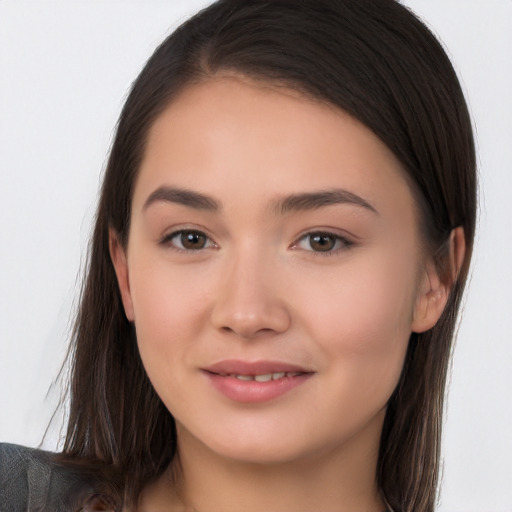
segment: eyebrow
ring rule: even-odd
[[[349,191],[342,189],[334,189],[315,192],[295,194],[282,198],[275,202],[274,206],[274,210],[281,215],[294,212],[313,210],[327,206],[338,204],[350,204],[362,207],[379,216],[379,212],[371,204],[361,197]]]
[[[341,204],[352,204],[366,209],[378,215],[380,214],[371,204],[361,197],[349,191],[342,189],[333,189],[315,192],[311,192],[294,194],[280,198],[273,202],[272,208],[275,213],[280,215],[284,215],[295,212],[313,210],[332,205]],[[217,200],[207,195],[197,192],[185,189],[166,186],[162,186],[153,191],[142,206],[144,211],[151,205],[157,202],[166,202],[179,204],[196,209],[214,212],[219,212],[223,209],[221,203]]]
[[[184,189],[166,186],[162,186],[152,192],[143,205],[143,210],[145,210],[151,205],[157,202],[166,202],[179,204],[196,209],[214,212],[219,212],[221,209],[221,203],[215,199],[204,194]]]

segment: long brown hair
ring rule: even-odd
[[[466,247],[465,259],[443,314],[436,326],[426,333],[412,335],[400,381],[389,402],[381,440],[377,479],[380,492],[389,509],[398,512],[433,512],[438,484],[441,429],[446,380],[457,314],[468,271],[474,236],[476,209],[475,152],[470,118],[457,77],[441,45],[427,28],[407,9],[394,0],[219,0],[183,24],[158,47],[134,83],[119,120],[104,179],[71,351],[72,365],[69,420],[63,455],[69,460],[89,461],[112,469],[111,475],[126,503],[135,503],[142,488],[172,464],[176,453],[176,433],[174,419],[158,397],[148,379],[139,356],[134,329],[125,316],[109,251],[109,229],[115,230],[122,244],[127,244],[132,195],[149,128],[178,93],[190,83],[205,81],[221,72],[233,72],[278,86],[285,86],[343,109],[370,128],[396,155],[404,167],[419,208],[424,239],[442,266],[446,242],[454,226],[464,228]]]

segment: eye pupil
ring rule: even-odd
[[[201,249],[205,247],[206,243],[206,236],[202,235],[203,234],[196,232],[186,231],[181,234],[181,242],[184,248],[189,249]]]
[[[335,239],[332,235],[324,234],[315,234],[310,236],[310,245],[312,249],[316,251],[325,252],[329,251],[333,249],[335,245]]]

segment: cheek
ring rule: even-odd
[[[204,321],[206,296],[203,287],[197,285],[201,282],[201,277],[195,272],[184,271],[156,258],[152,260],[145,256],[142,266],[135,256],[132,261],[135,272],[131,272],[131,292],[135,315],[135,323],[140,354],[152,382],[159,377],[154,372],[166,374],[166,369],[173,368],[173,375],[179,369],[176,362],[186,360],[186,355],[194,346],[190,341],[198,338]]]
[[[326,283],[322,290],[317,289],[309,304],[307,311],[310,336],[318,342],[327,356],[331,367],[335,367],[339,380],[347,387],[367,388],[369,393],[382,392],[384,397],[392,393],[400,375],[411,331],[411,324],[416,292],[415,275],[410,263],[406,265],[395,257],[376,260],[359,261],[357,265],[350,265],[350,271],[343,272]]]

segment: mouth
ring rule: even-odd
[[[215,374],[224,377],[232,377],[237,379],[241,381],[247,381],[266,382],[278,380],[290,377],[296,377],[300,375],[304,375],[309,372],[276,372],[274,373],[269,373],[253,375],[243,374],[224,374],[226,373]]]
[[[299,374],[312,373],[311,370],[295,364],[279,361],[247,361],[231,359],[220,361],[203,368],[203,370],[214,374],[226,376],[272,376],[277,375],[277,378],[283,378],[283,374]]]
[[[315,372],[299,366],[281,362],[266,361],[250,362],[231,360],[226,360],[202,369],[202,371],[214,389],[232,401],[243,403],[259,403],[272,400],[285,394],[307,381]]]

